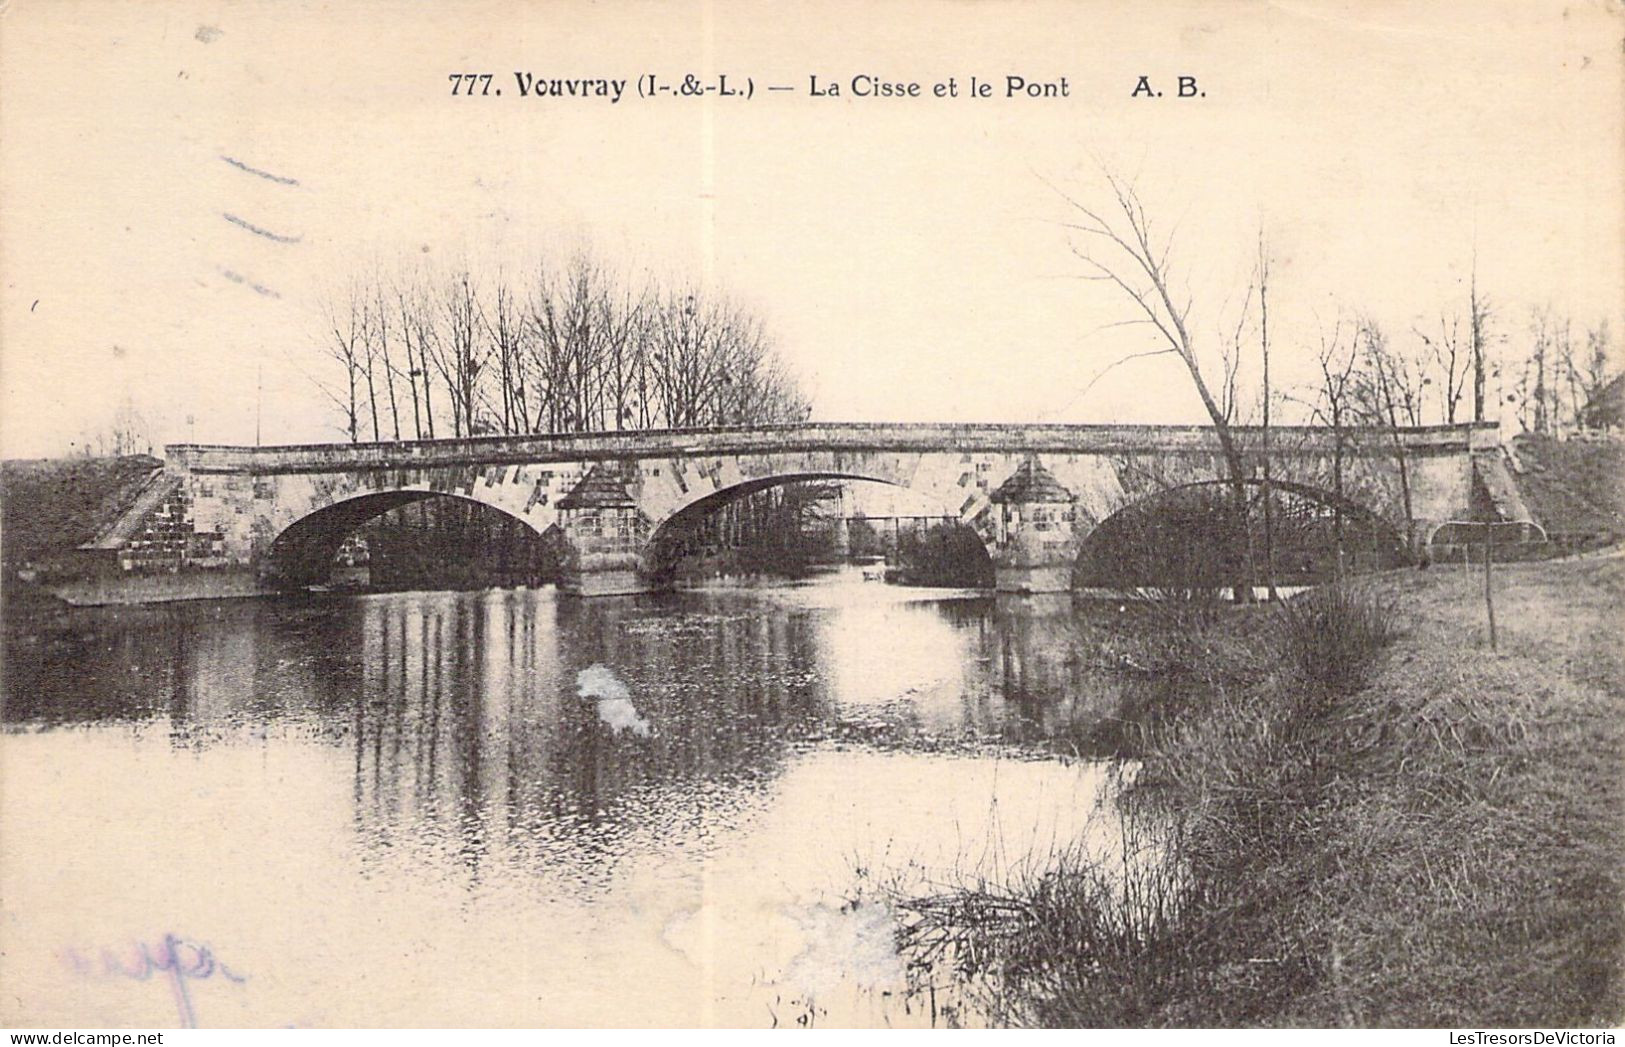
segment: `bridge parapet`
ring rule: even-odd
[[[165,448],[170,465],[183,471],[257,474],[585,461],[733,456],[810,451],[855,451],[996,453],[1212,455],[1221,449],[1211,426],[1040,425],[985,423],[811,423],[779,426],[546,435],[501,436],[398,442],[256,446],[176,444]],[[1392,455],[1397,446],[1412,455],[1448,455],[1492,450],[1499,445],[1496,425],[1488,423],[1408,428],[1397,430],[1350,427],[1339,435],[1324,427],[1237,427],[1232,431],[1245,454],[1262,454],[1267,442],[1271,456],[1328,455],[1340,441],[1350,457]]]

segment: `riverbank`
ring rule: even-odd
[[[1625,596],[1625,560],[1618,555],[1497,567],[1498,650],[1488,649],[1480,575],[1459,571],[1397,572],[1365,582],[1376,607],[1392,603],[1398,634],[1352,687],[1314,685],[1282,654],[1262,677],[1243,672],[1150,733],[1132,807],[1175,814],[1178,877],[1157,873],[1131,878],[1139,929],[1128,930],[1103,884],[1102,872],[1063,856],[1048,871],[1004,888],[995,900],[1007,915],[961,933],[997,986],[992,1010],[1011,1024],[1123,1026],[1588,1026],[1617,1024],[1625,1014],[1621,983],[1624,880],[1625,657],[1618,623]],[[1256,666],[1258,653],[1284,649],[1278,621],[1246,642],[1229,629],[1228,646],[1253,645],[1235,663]]]

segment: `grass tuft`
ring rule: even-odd
[[[1397,601],[1366,586],[1344,583],[1314,589],[1279,605],[1278,619],[1283,657],[1304,681],[1332,695],[1349,695],[1365,687],[1378,655],[1397,637]]]

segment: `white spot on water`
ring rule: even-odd
[[[851,906],[819,902],[780,905],[707,903],[695,910],[679,912],[668,921],[662,933],[663,941],[697,966],[712,972],[719,981],[773,985],[789,996],[811,1001],[831,1002],[852,992],[901,991],[907,986],[905,965],[895,949],[896,916],[885,902],[867,900]]]
[[[579,697],[596,701],[599,719],[617,734],[624,729],[644,738],[651,734],[651,724],[639,716],[626,687],[609,668],[601,664],[595,664],[578,672],[576,683]]]
[[[853,905],[833,906],[821,903],[785,912],[800,925],[804,947],[786,967],[782,981],[814,1001],[847,985],[866,991],[902,986],[905,980],[904,964],[895,947],[896,920],[890,907],[882,902],[866,901]]]

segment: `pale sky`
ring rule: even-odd
[[[320,368],[315,294],[383,258],[466,259],[516,270],[587,243],[609,261],[712,282],[762,315],[822,420],[1199,422],[1201,412],[1171,357],[1134,362],[1083,392],[1104,365],[1147,344],[1143,328],[1100,328],[1131,314],[1110,288],[1082,281],[1062,227],[1070,209],[1054,189],[1101,201],[1096,159],[1134,175],[1154,222],[1178,230],[1173,260],[1195,297],[1194,330],[1211,348],[1246,287],[1260,221],[1273,248],[1271,319],[1280,382],[1306,379],[1316,325],[1362,310],[1400,337],[1418,320],[1461,303],[1476,238],[1479,278],[1514,346],[1524,340],[1529,306],[1549,301],[1584,325],[1610,315],[1619,334],[1625,273],[1625,93],[1619,4],[1371,3],[445,4],[73,3],[14,0],[0,17],[0,451],[9,457],[62,453],[131,397],[164,441],[253,443],[258,381],[265,443],[338,439],[337,420],[305,375]],[[595,99],[520,99],[514,71],[554,77],[680,80],[685,72],[756,80],[755,98]],[[922,83],[923,99],[857,99],[846,95],[856,74]],[[1005,75],[1069,82],[1070,98],[1003,100]],[[491,72],[502,97],[452,98],[451,72]],[[809,98],[808,76],[842,85],[843,98]],[[1177,75],[1195,75],[1205,98],[1173,99]],[[1129,97],[1142,73],[1166,94],[1156,101]],[[994,99],[964,97],[971,75],[994,83]],[[962,97],[934,99],[931,86],[953,76]]]

